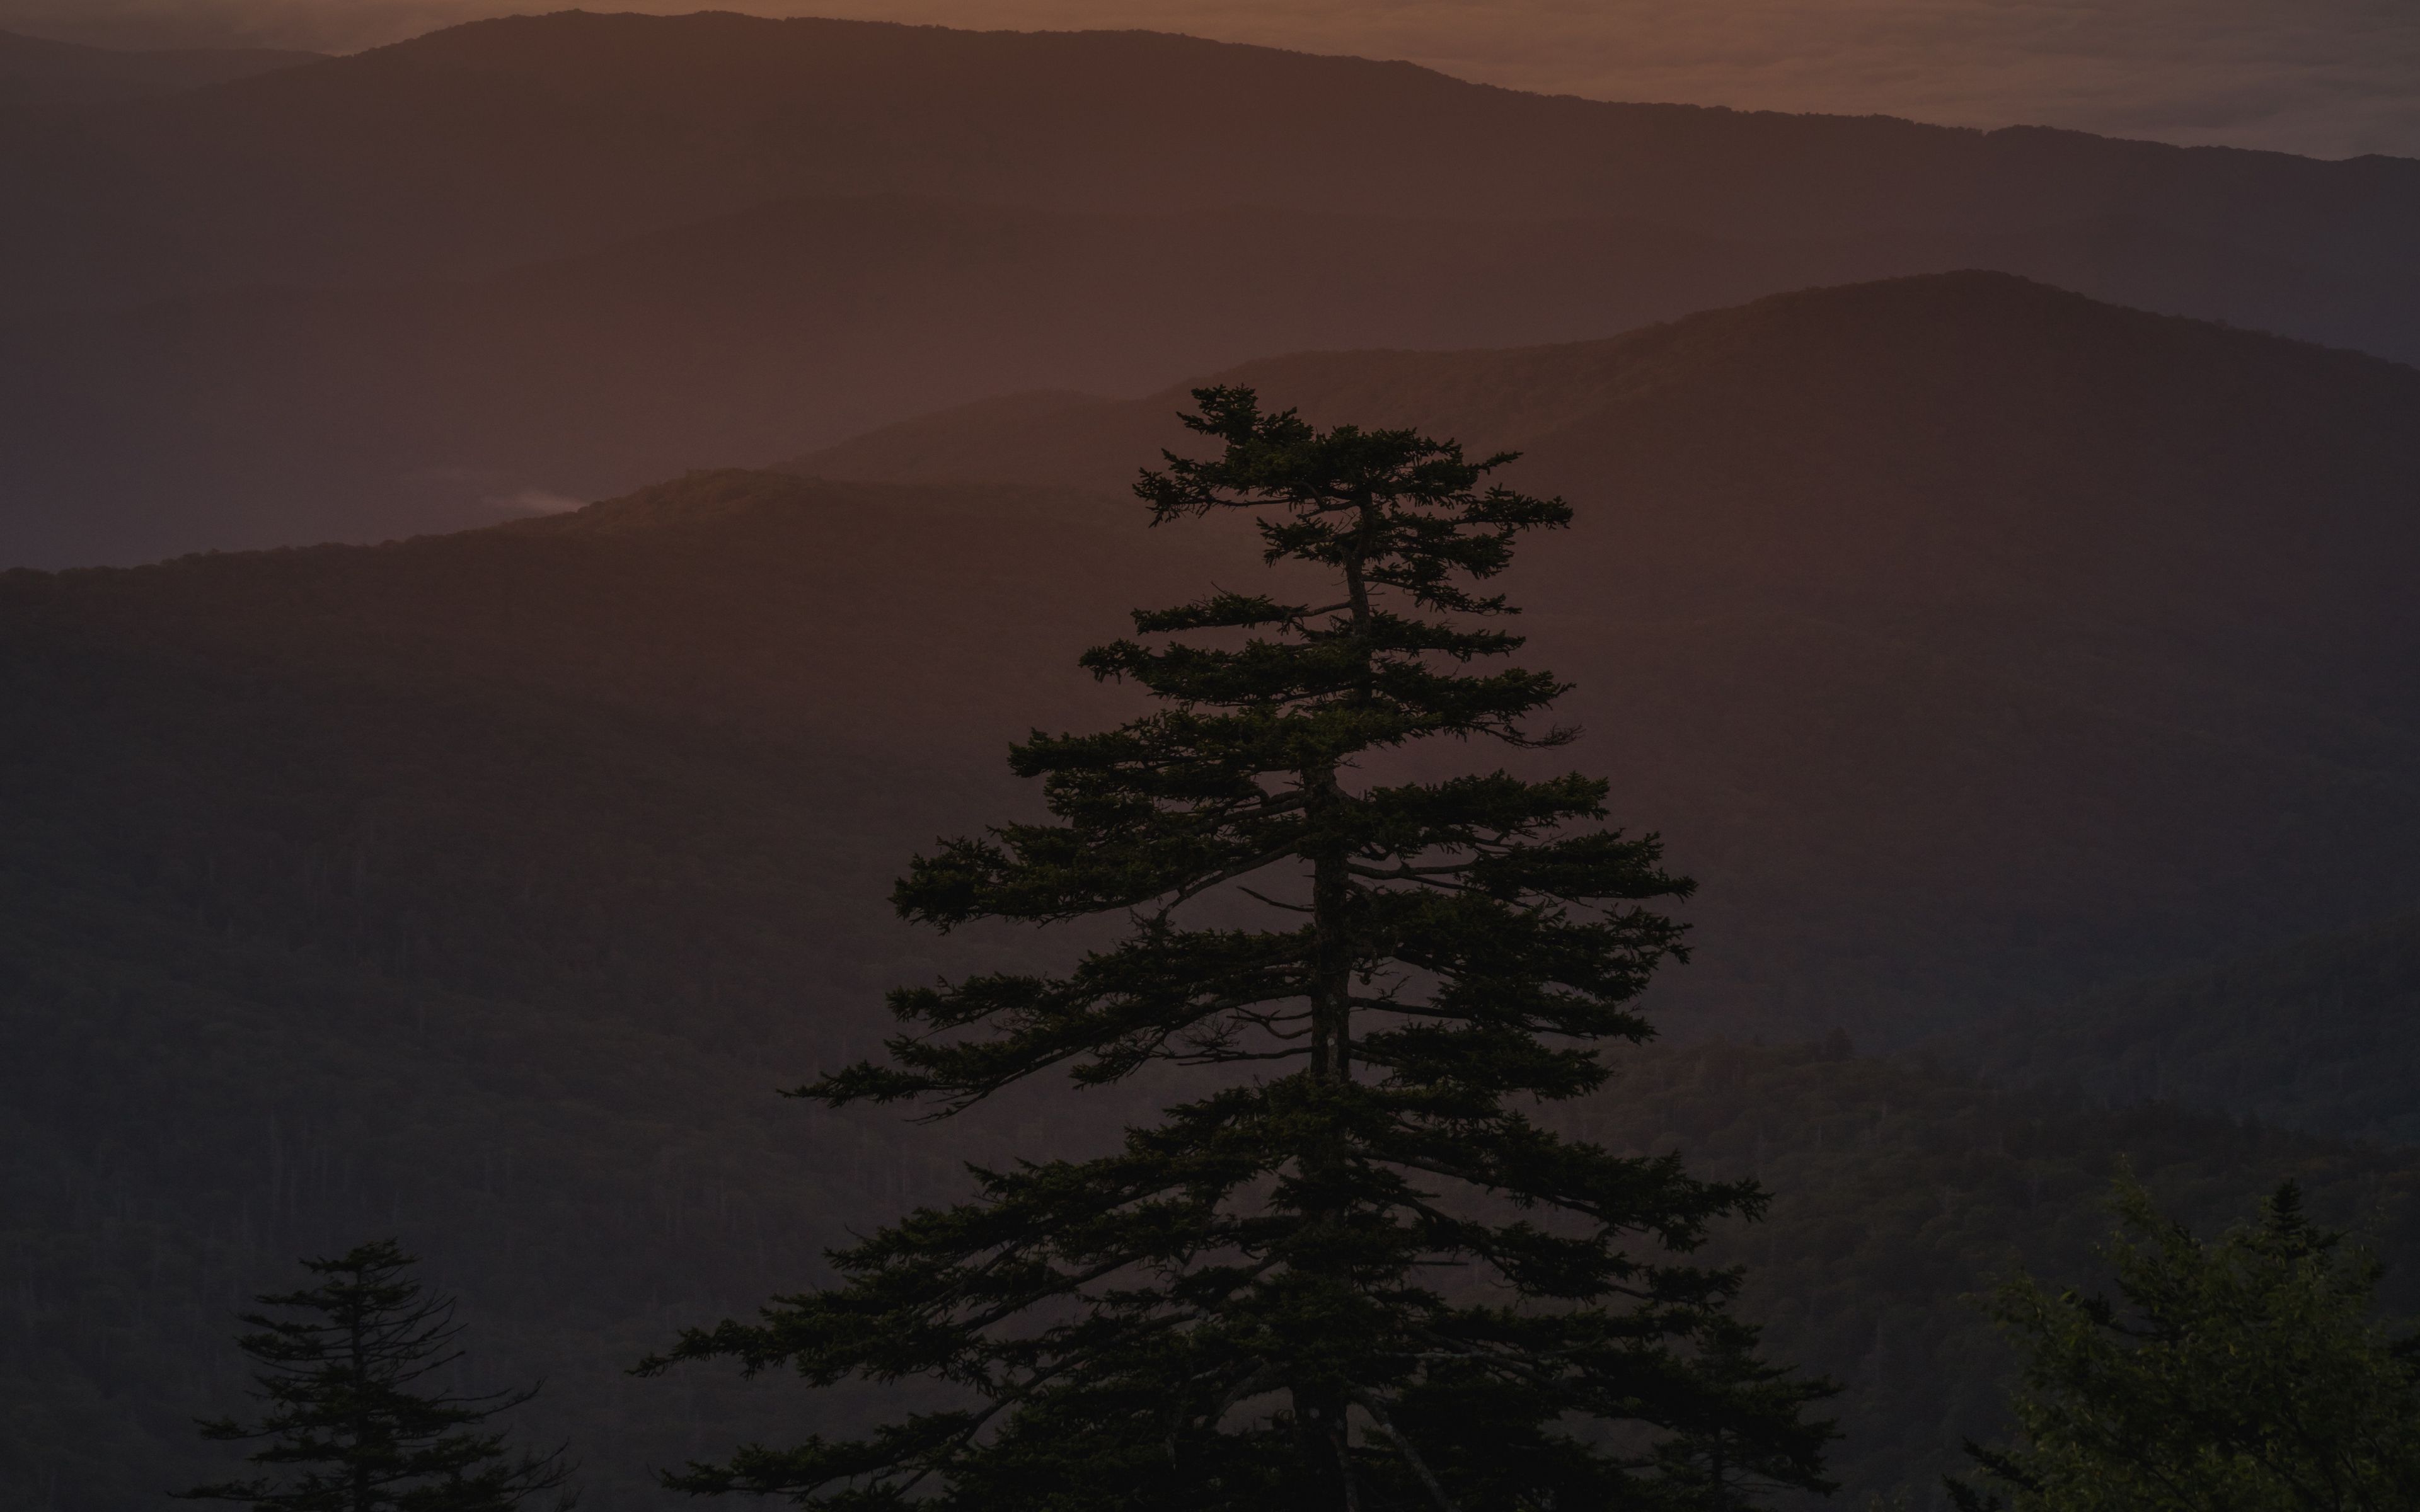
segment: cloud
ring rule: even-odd
[[[1462,76],[1515,87],[1605,98],[1849,114],[1883,113],[1961,125],[2045,124],[2182,142],[2263,147],[2335,157],[2373,150],[2420,157],[2420,5],[2412,0],[714,0],[726,8],[997,27],[1145,27],[1287,47],[1410,59]],[[0,27],[125,44],[248,43],[352,51],[475,16],[551,6],[498,0],[0,0]],[[614,0],[614,8],[689,11],[709,0]]]

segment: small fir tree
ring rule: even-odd
[[[180,1499],[248,1502],[258,1512],[512,1512],[543,1498],[559,1509],[574,1504],[563,1449],[545,1456],[515,1452],[486,1424],[536,1396],[535,1387],[471,1397],[420,1387],[420,1381],[461,1359],[452,1298],[428,1298],[410,1273],[416,1260],[390,1240],[360,1245],[340,1257],[303,1260],[317,1285],[256,1300],[291,1316],[241,1315],[256,1332],[240,1336],[237,1346],[261,1367],[255,1379],[263,1412],[256,1421],[216,1420],[200,1425],[208,1439],[262,1443],[247,1459],[261,1474],[176,1493]]]
[[[1316,604],[1230,592],[1135,617],[1139,636],[1087,654],[1094,675],[1137,682],[1164,706],[1105,734],[1033,737],[1013,750],[1014,770],[1040,779],[1053,823],[1008,825],[917,859],[893,897],[903,917],[938,925],[1125,915],[1127,933],[1059,978],[1003,973],[894,992],[890,1063],[850,1066],[799,1093],[832,1105],[923,1098],[944,1117],[1048,1072],[1096,1087],[1163,1062],[1239,1072],[1101,1159],[976,1170],[977,1200],[914,1215],[832,1257],[845,1284],[683,1338],[666,1359],[792,1366],[814,1383],[934,1378],[967,1398],[856,1438],[753,1448],[668,1479],[690,1491],[786,1493],[806,1506],[1010,1509],[1732,1507],[1755,1486],[1817,1488],[1828,1427],[1804,1413],[1827,1390],[1756,1364],[1753,1332],[1727,1313],[1737,1277],[1679,1261],[1714,1221],[1761,1210],[1753,1185],[1693,1180],[1675,1157],[1621,1158],[1543,1129],[1526,1108],[1595,1090],[1608,1077],[1598,1045],[1649,1034],[1631,1004],[1682,932],[1649,904],[1691,889],[1661,868],[1657,841],[1597,829],[1607,785],[1578,775],[1528,781],[1497,770],[1429,781],[1371,781],[1362,762],[1441,735],[1551,747],[1571,735],[1527,723],[1564,689],[1544,671],[1468,669],[1522,644],[1483,621],[1513,610],[1475,586],[1504,569],[1520,532],[1566,524],[1568,506],[1484,484],[1500,464],[1407,430],[1316,429],[1238,388],[1200,389],[1190,428],[1224,445],[1215,460],[1168,459],[1137,485],[1156,524],[1233,508],[1257,512],[1267,562],[1308,563],[1331,584]],[[1269,928],[1220,924],[1244,900],[1276,916]]]
[[[1969,1512],[2378,1512],[2420,1506],[2420,1336],[2392,1333],[2370,1313],[2381,1268],[2374,1257],[2306,1220],[2294,1184],[2280,1188],[2256,1221],[2206,1244],[2159,1211],[2140,1184],[2121,1178],[2115,1202],[2122,1226],[2107,1249],[2121,1302],[2050,1288],[2022,1273],[1995,1295],[1993,1314],[2025,1357],[2014,1407],[2024,1443],[2008,1450],[1967,1446],[1994,1489],[1950,1482],[1952,1503]]]

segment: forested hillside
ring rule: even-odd
[[[1032,803],[1001,761],[1025,729],[1097,726],[1130,705],[1072,665],[1140,605],[1255,577],[1252,543],[1209,525],[1152,530],[1109,486],[1150,455],[1174,397],[1123,408],[1058,396],[934,422],[914,441],[961,480],[890,482],[706,471],[565,516],[391,545],[201,556],[139,569],[0,575],[0,963],[8,1233],[3,1479],[77,1510],[121,1507],[210,1463],[185,1426],[238,1385],[226,1315],[305,1252],[396,1231],[467,1299],[480,1379],[551,1378],[535,1429],[575,1437],[601,1509],[656,1505],[644,1468],[784,1427],[785,1385],[619,1373],[673,1329],[817,1279],[820,1245],[954,1184],[956,1155],[1083,1149],[1127,1117],[1117,1097],[1035,1096],[965,1128],[914,1129],[888,1111],[818,1115],[772,1093],[871,1043],[882,988],[987,961],[1056,959],[1073,940],[1001,930],[936,939],[890,920],[883,895],[912,850]],[[2121,1108],[1804,1045],[1843,1026],[1872,1050],[2214,954],[2249,930],[2339,926],[2412,896],[2415,816],[2408,578],[2415,376],[2378,361],[2118,310],[2009,279],[1971,275],[1813,293],[1585,346],[1507,353],[1326,355],[1249,368],[1273,401],[1530,448],[1517,477],[1571,492],[1580,521],[1508,583],[1586,735],[1554,760],[1613,777],[1616,821],[1665,833],[1674,864],[1700,878],[1698,954],[1649,1000],[1669,1041],[1573,1118],[1597,1138],[1762,1176],[1782,1195],[1767,1227],[1727,1237],[1778,1356],[1843,1377],[1851,1485],[1922,1487],[1962,1433],[1991,1431],[1996,1361],[1960,1298],[2010,1259],[2073,1273],[2119,1154],[2195,1215],[2217,1218],[2289,1171],[2405,1256],[2407,1154],[2161,1107]],[[817,459],[868,473],[914,452],[898,432]]]
[[[2119,1106],[2155,1101],[2246,1116],[2287,1126],[2410,1144],[2420,1143],[2420,917],[2403,912],[2351,929],[2269,945],[2227,963],[2175,976],[2116,984],[2067,1005],[1943,1037],[1944,1057],[2009,1085],[2072,1088],[2102,1104]]]
[[[832,21],[560,14],[462,25],[398,45],[142,100],[26,107],[0,116],[0,190],[14,213],[0,253],[0,563],[53,565],[136,561],[187,549],[370,538],[480,523],[519,498],[614,493],[687,466],[751,465],[986,393],[1055,386],[1133,393],[1249,356],[1312,345],[1429,347],[1599,337],[1648,319],[1814,284],[1986,266],[2128,302],[2409,358],[2420,352],[2420,311],[2406,272],[2420,246],[2420,166],[2383,157],[2335,162],[2020,129],[1982,133],[1895,121],[1607,103],[1481,87],[1415,68],[1136,33],[982,33]]]
[[[586,1463],[587,1505],[606,1510],[678,1504],[647,1488],[644,1471],[748,1437],[799,1432],[802,1398],[778,1380],[745,1385],[702,1370],[635,1382],[619,1371],[678,1327],[821,1278],[816,1250],[912,1201],[954,1191],[950,1156],[1066,1149],[1099,1134],[1104,1115],[1054,1098],[938,1137],[913,1137],[890,1115],[820,1116],[769,1095],[782,1072],[814,1066],[811,1033],[737,1046],[704,1028],[648,1028],[504,996],[472,996],[242,933],[58,908],[19,891],[12,897],[6,1026],[12,1044],[4,1246],[12,1284],[0,1380],[8,1410],[0,1470],[48,1507],[116,1511],[225,1463],[190,1434],[189,1416],[236,1402],[229,1314],[248,1291],[282,1279],[293,1257],[394,1231],[428,1254],[436,1278],[464,1292],[475,1348],[468,1383],[547,1376],[531,1431],[568,1436]],[[2121,1154],[2168,1199],[2214,1223],[2287,1174],[2312,1186],[2322,1216],[2370,1226],[2394,1254],[2410,1254],[2415,1160],[2151,1109],[2106,1116],[2062,1100],[1988,1094],[1954,1078],[1821,1050],[1712,1046],[1639,1054],[1616,1088],[1571,1116],[1581,1131],[1621,1148],[1682,1150],[1712,1174],[1758,1173],[1781,1195],[1765,1225],[1718,1238],[1714,1257],[1752,1266],[1745,1312],[1770,1320],[1770,1352],[1846,1381],[1838,1469],[1854,1495],[1898,1487],[1924,1495],[1963,1435],[1997,1432],[1999,1350],[1963,1297],[2011,1262],[2078,1275],[2104,1223],[2096,1204]]]
[[[1929,1064],[1857,1058],[1838,1043],[1772,1049],[1723,1043],[1644,1054],[1635,1069],[1576,1114],[1577,1128],[1621,1149],[1681,1149],[1706,1174],[1754,1173],[1777,1195],[1766,1222],[1716,1238],[1714,1256],[1747,1267],[1743,1314],[1766,1319],[1771,1354],[1831,1374],[1848,1388],[1833,1406],[1847,1437],[1836,1458],[1848,1506],[1877,1491],[1906,1493],[1913,1507],[1941,1506],[1938,1475],[1962,1468],[1961,1442],[2004,1435],[2003,1391],[2012,1361],[1975,1304],[2014,1264],[2090,1289],[2105,1289],[2105,1272],[2090,1252],[2109,1233],[2108,1183],[2122,1159],[2175,1213],[2206,1231],[2241,1219],[2255,1198],[2290,1177],[2308,1189],[2315,1219],[2360,1230],[2394,1263],[2382,1304],[2401,1315],[2420,1311],[2418,1155],[2404,1148],[2363,1147],[2154,1105],[2102,1112],[2064,1095],[1993,1093]]]
[[[630,1506],[643,1467],[703,1449],[751,1420],[725,1392],[626,1382],[620,1371],[678,1324],[817,1275],[820,1246],[950,1174],[888,1118],[841,1124],[777,1101],[772,1091],[870,1043],[881,987],[958,958],[886,920],[881,880],[938,825],[963,821],[972,764],[921,758],[918,741],[968,711],[937,704],[873,732],[807,718],[825,699],[845,709],[900,664],[872,657],[845,613],[814,636],[762,634],[797,594],[861,610],[922,555],[918,536],[1000,499],[758,484],[743,535],[713,535],[721,498],[709,480],[650,508],[400,548],[203,559],[145,571],[6,580],[6,1012],[10,1329],[8,1484],[57,1487],[57,1506],[121,1508],[210,1463],[187,1420],[236,1386],[230,1309],[308,1251],[400,1231],[466,1296],[479,1349],[473,1373],[550,1377],[537,1427],[580,1436],[600,1507]],[[1065,628],[1013,613],[1016,584],[992,590],[962,561],[952,590],[1013,624],[987,670],[1070,654]],[[1025,537],[1085,561],[1085,521],[1037,510],[1019,521]],[[763,563],[744,603],[730,597],[744,555]],[[920,530],[885,530],[897,504]],[[931,637],[901,656],[944,657]]]

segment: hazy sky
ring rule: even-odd
[[[1885,113],[1956,124],[2048,123],[2170,141],[2270,147],[2335,157],[2374,150],[2420,157],[2420,0],[732,0],[719,8],[1020,28],[1143,27],[1323,51],[1412,59],[1458,75],[1521,87],[1601,97],[1848,113]],[[348,51],[399,39],[455,20],[557,6],[507,0],[0,0],[0,26],[84,40],[160,45],[237,41]],[[625,0],[590,8],[678,11],[701,8],[696,0]]]

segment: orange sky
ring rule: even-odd
[[[1467,78],[1587,96],[1850,113],[1880,112],[1957,124],[2047,123],[2170,141],[2270,147],[2335,157],[2376,150],[2420,157],[2420,0],[724,0],[720,8],[1015,27],[1138,26],[1315,50],[1409,58]],[[243,41],[349,51],[485,13],[558,8],[549,0],[0,0],[0,26],[84,40],[138,43]],[[620,0],[591,8],[688,10],[699,0]]]

